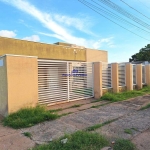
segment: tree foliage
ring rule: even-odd
[[[141,48],[139,52],[140,53],[137,53],[131,56],[131,58],[129,58],[129,62],[133,62],[142,61],[149,61],[150,63],[150,44],[146,44],[148,45],[144,47],[146,48]]]

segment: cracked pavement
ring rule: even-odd
[[[119,118],[119,119],[94,131],[105,135],[110,139],[114,139],[118,137],[127,139],[131,139],[137,146],[141,150],[150,150],[144,145],[150,143],[150,134],[149,130],[150,126],[150,108],[145,110],[139,111],[137,110],[139,109],[149,103],[150,103],[150,95],[145,96],[141,96],[127,101],[119,102],[108,104],[104,106],[100,106],[99,108],[91,108],[83,110],[77,111],[73,113],[53,121],[47,121],[36,125],[32,127],[16,130],[7,127],[3,127],[0,123],[0,150],[25,150],[33,147],[37,144],[40,144],[48,142],[58,138],[65,134],[69,134],[86,128],[92,126],[96,124],[103,123],[109,120]],[[22,133],[24,132],[30,132],[32,135],[32,139],[25,137]],[[128,134],[123,131],[126,129],[132,129],[132,134]],[[140,144],[139,139],[143,139],[146,138],[142,144]]]

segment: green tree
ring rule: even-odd
[[[144,47],[146,48],[141,48],[139,52],[140,53],[137,53],[131,56],[131,58],[129,58],[129,62],[143,61],[149,61],[150,63],[150,44],[146,44],[148,45]]]

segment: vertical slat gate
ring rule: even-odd
[[[63,101],[67,101],[68,97],[67,95],[68,91],[68,85],[67,78],[61,75],[63,74],[67,74],[67,62],[58,62],[46,60],[38,60],[38,84],[39,102],[41,104],[46,104]]]
[[[146,84],[146,72],[145,65],[142,65],[142,84]]]
[[[136,69],[136,65],[135,64],[131,65],[133,66],[133,85],[136,85],[137,84],[137,80]]]
[[[102,87],[103,89],[112,88],[112,69],[111,64],[105,63],[103,63],[102,66]]]
[[[125,69],[125,63],[122,63],[118,64],[118,70],[119,84],[120,87],[126,86],[126,80],[125,75],[126,77],[125,72],[126,74]]]
[[[70,101],[82,99],[89,98],[94,96],[93,83],[93,63],[83,62],[75,62],[57,61],[45,60],[39,59],[38,62],[38,83],[39,103],[42,104],[48,104],[65,101]]]
[[[71,75],[69,77],[69,99],[70,101],[75,100],[86,98],[89,98],[94,96],[93,93],[93,63],[91,63],[85,62],[87,63],[81,62],[69,62],[69,72]]]

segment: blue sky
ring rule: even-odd
[[[0,0],[0,36],[3,36],[13,38],[52,44],[59,41],[71,43],[86,47],[108,51],[109,62],[121,62],[128,61],[131,55],[137,52],[143,47],[150,43],[150,34],[142,30],[142,32],[133,26],[129,25],[125,23],[122,23],[117,20],[113,20],[114,22],[143,37],[149,40],[143,39],[120,27],[100,15],[87,7],[81,3],[77,0],[17,0]],[[111,0],[120,6],[124,9],[148,24],[150,24],[150,18],[147,17],[150,16],[150,0],[123,0],[128,4],[140,12],[135,11],[128,6],[120,0]],[[130,23],[137,24],[129,19],[124,17],[112,10],[114,12],[120,16],[126,18]],[[142,27],[138,24],[139,27],[149,32],[149,25],[147,25],[147,29]],[[85,0],[95,5],[92,0]],[[94,1],[102,5],[98,0]],[[104,7],[108,9],[106,5],[103,4]],[[107,17],[107,14],[102,14]]]

